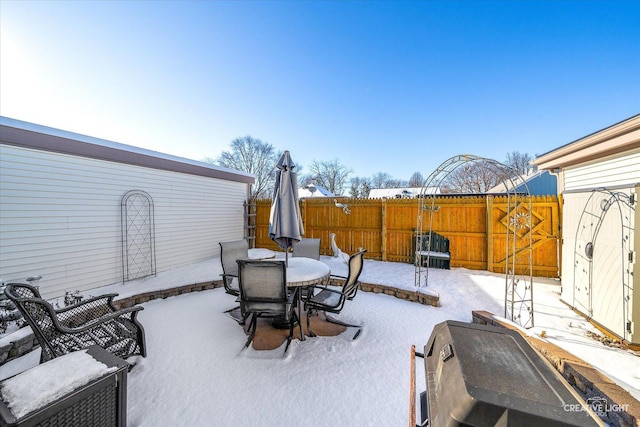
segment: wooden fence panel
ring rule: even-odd
[[[560,228],[559,217],[559,205],[556,196],[533,196],[531,202],[531,234],[533,275],[538,276],[559,277],[558,263],[559,259],[559,232]],[[494,254],[492,271],[499,272],[504,272],[504,261],[507,243],[506,239],[507,225],[513,217],[513,213],[507,214],[507,197],[495,197],[493,201],[492,219],[494,228],[493,237]],[[528,258],[523,255],[516,258],[517,272],[522,272],[528,262]],[[517,243],[516,247],[524,247],[528,242],[529,234],[522,231],[517,231],[522,240]],[[523,203],[519,208],[519,212],[528,213],[528,203]]]
[[[381,203],[370,199],[348,199],[344,198],[336,199],[340,203],[347,205],[346,210],[336,205],[333,198],[306,199],[301,202],[303,221],[305,221],[305,237],[321,237],[321,253],[328,255],[332,254],[330,243],[330,234],[335,234],[335,240],[341,250],[347,253],[354,253],[361,247],[368,249],[368,257],[376,259],[382,259],[382,226]]]
[[[487,207],[485,198],[475,196],[469,197],[454,196],[450,197],[439,197],[434,200],[435,210],[432,230],[447,237],[450,241],[451,267],[462,267],[474,269],[487,269],[486,252],[487,231],[486,222]],[[423,220],[422,232],[429,232],[429,211],[426,211]]]
[[[306,237],[321,238],[321,254],[331,256],[330,234],[334,233],[337,245],[345,252],[352,253],[362,247],[368,249],[367,258],[373,259],[412,263],[419,205],[419,199],[365,199],[331,198],[307,198],[300,202]],[[451,266],[498,272],[504,272],[505,266],[507,226],[514,213],[508,211],[507,197],[499,196],[442,196],[434,199],[434,213],[430,216],[430,202],[423,212],[423,232],[428,232],[431,219],[433,223],[432,230],[450,239]],[[533,274],[537,276],[558,277],[558,248],[560,224],[559,204],[556,196],[536,196],[531,199],[532,221]],[[256,246],[277,249],[277,245],[268,238],[270,200],[261,200],[257,202]],[[528,250],[516,258],[519,270],[528,264]],[[527,231],[521,231],[522,235],[518,241],[517,247],[528,241]],[[348,205],[348,212],[336,205],[336,201]],[[523,209],[528,206],[528,201],[517,209]]]
[[[415,248],[413,239],[415,231],[417,218],[418,206],[415,199],[393,199],[389,200],[379,199],[375,199],[383,208],[385,229],[383,234],[384,238],[385,246],[380,259],[389,261],[400,262],[413,262],[413,255]]]

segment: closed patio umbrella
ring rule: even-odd
[[[270,212],[269,233],[269,237],[281,247],[285,250],[285,261],[288,265],[288,248],[300,241],[304,231],[298,200],[298,196],[297,175],[294,171],[295,165],[291,159],[289,151],[285,151],[277,162],[276,166],[277,170],[276,174],[274,194]]]

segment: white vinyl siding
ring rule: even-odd
[[[41,290],[45,297],[61,296],[65,291],[86,290],[122,281],[121,228],[121,198],[129,190],[142,190],[150,195],[154,203],[156,262],[158,272],[219,255],[218,241],[240,239],[243,235],[243,206],[247,193],[247,184],[243,183],[119,163],[0,144],[0,278],[6,281],[42,273]]]
[[[617,335],[625,339],[632,339],[626,328],[627,321],[631,321],[633,301],[626,299],[624,287],[634,288],[633,277],[626,273],[633,270],[633,265],[628,262],[628,255],[620,243],[628,241],[635,242],[635,217],[632,210],[621,205],[614,204],[602,218],[590,217],[580,227],[593,227],[600,221],[600,229],[594,245],[593,263],[581,265],[581,260],[575,256],[575,250],[581,250],[589,242],[578,239],[576,247],[576,237],[581,216],[585,210],[594,212],[598,210],[587,206],[592,189],[601,188],[630,195],[635,192],[635,188],[640,182],[640,150],[632,150],[624,153],[611,156],[564,169],[563,245],[562,288],[562,299]],[[620,218],[630,218],[622,223]],[[638,195],[634,194],[636,201]]]
[[[640,182],[640,150],[636,150],[625,154],[602,159],[578,166],[564,169],[564,191],[573,191],[583,189],[591,189],[601,187],[613,188],[626,187],[633,187]]]

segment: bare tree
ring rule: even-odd
[[[521,153],[517,151],[512,152],[507,154],[505,162],[505,165],[511,168],[517,172],[522,175],[527,175],[531,170],[531,166],[530,164],[533,159],[529,154],[525,153]]]
[[[399,188],[406,187],[408,183],[407,181],[399,179],[393,178],[386,182],[388,183],[387,184],[388,188]]]
[[[393,186],[391,182],[393,178],[388,173],[382,172],[377,172],[372,176],[371,181],[373,188],[392,188]]]
[[[314,176],[306,174],[298,174],[297,178],[298,184],[300,188],[307,186],[310,184],[317,184],[317,182]]]
[[[354,171],[343,165],[336,159],[329,161],[323,161],[321,162],[314,160],[309,167],[310,171],[308,175],[305,178],[313,177],[318,184],[337,195],[341,195],[346,188],[348,176]]]
[[[419,172],[414,172],[411,176],[408,183],[408,187],[422,187],[423,183],[424,183],[424,179],[423,175]]]
[[[350,197],[357,198],[368,198],[371,187],[371,183],[369,178],[365,177],[356,177],[351,179],[350,184],[350,188],[349,193]]]
[[[231,151],[225,151],[215,160],[207,158],[206,161],[210,163],[250,173],[255,175],[256,179],[255,183],[252,188],[251,197],[255,199],[260,198],[270,198],[272,194],[275,181],[275,166],[282,152],[276,152],[272,145],[250,136],[245,136],[234,139],[231,143]]]
[[[393,178],[390,174],[383,172],[379,172],[375,174],[370,179],[371,184],[371,188],[398,188],[403,187],[407,185],[407,181],[399,179]]]
[[[476,162],[470,162],[460,165],[449,174],[444,181],[442,191],[448,193],[472,193],[470,194],[484,193],[495,186],[502,181],[505,176],[504,169],[486,161],[478,161]]]

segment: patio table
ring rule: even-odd
[[[288,263],[286,271],[287,279],[287,286],[290,288],[306,287],[312,285],[325,282],[330,275],[331,271],[329,267],[320,261],[311,258],[301,257],[292,257],[288,259]]]
[[[317,284],[325,283],[328,279],[331,273],[330,268],[322,262],[311,258],[301,257],[292,257],[288,259],[288,264],[286,269],[287,283],[287,287],[292,289],[296,294],[296,301],[298,313],[298,317],[301,318],[302,312],[302,299],[300,293],[302,288]],[[305,338],[303,334],[300,339],[304,342]]]
[[[275,258],[275,252],[269,249],[263,248],[252,248],[248,250],[248,258],[254,260],[271,259]]]

